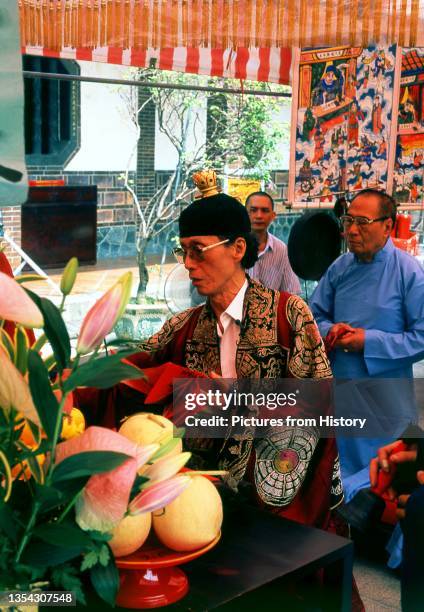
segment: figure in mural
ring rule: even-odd
[[[380,76],[384,77],[386,70],[390,65],[390,62],[388,65],[387,63],[384,50],[381,49],[376,53],[375,58],[373,71],[375,79]]]
[[[409,187],[410,190],[409,197],[410,202],[415,203],[418,201],[419,195],[418,186],[413,180]]]
[[[387,146],[386,140],[382,139],[378,146],[377,153],[378,156],[383,158],[384,159],[386,158]]]
[[[338,155],[339,166],[340,170],[337,188],[338,192],[342,192],[346,191],[347,175],[347,166],[343,151],[341,151]]]
[[[421,151],[419,152],[415,151],[414,153],[413,162],[413,166],[416,168],[420,168],[422,164],[423,156],[423,152]]]
[[[358,103],[356,99],[353,99],[349,109],[347,120],[347,124],[348,144],[358,147],[359,145],[359,120],[363,121],[365,117],[364,113],[359,109]]]
[[[365,90],[368,86],[368,83],[370,70],[369,66],[366,66],[364,70],[364,77],[362,82],[362,86]]]
[[[331,174],[324,179],[323,186],[320,196],[320,201],[322,202],[326,201],[326,200],[331,202],[333,198],[333,195],[331,190],[331,186],[333,182],[333,178]]]
[[[314,135],[315,148],[314,149],[314,156],[312,160],[312,164],[320,163],[324,155],[324,150],[325,138],[323,133],[319,122],[317,122]]]
[[[313,92],[313,105],[318,106],[333,101],[337,104],[340,103],[343,93],[344,78],[341,71],[331,63],[326,65],[326,67],[324,72],[318,85]]]
[[[358,162],[353,164],[353,170],[350,170],[350,173],[354,175],[355,179],[354,180],[353,189],[354,191],[363,189],[361,170],[361,164],[362,163]]]
[[[313,129],[315,125],[315,119],[312,113],[312,111],[310,107],[308,107],[305,112],[305,114],[303,124],[302,137],[304,141],[308,141],[310,140],[311,132]]]
[[[383,127],[382,120],[382,110],[381,99],[379,95],[377,95],[374,100],[372,112],[372,130],[374,134],[378,134],[382,131]]]
[[[404,103],[399,106],[399,124],[409,124],[415,122],[415,108],[412,100],[408,99]]]

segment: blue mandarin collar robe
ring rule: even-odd
[[[350,500],[358,490],[369,485],[369,462],[379,447],[391,441],[403,432],[408,422],[415,420],[415,405],[412,385],[413,363],[424,358],[424,271],[417,260],[403,251],[396,249],[390,238],[370,263],[362,262],[352,253],[343,254],[329,268],[312,295],[310,306],[324,338],[334,323],[343,322],[366,329],[364,352],[345,352],[341,349],[335,349],[330,354],[333,374],[336,379],[356,379],[356,382],[335,384],[336,413],[348,416],[362,416],[367,413],[382,423],[375,432],[380,438],[339,438],[338,442],[346,501]]]

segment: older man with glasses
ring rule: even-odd
[[[204,171],[193,177],[203,197],[188,206],[179,217],[180,247],[174,251],[177,258],[186,267],[193,285],[206,300],[205,304],[181,312],[167,321],[159,332],[139,346],[140,352],[130,358],[137,366],[144,367],[169,361],[214,378],[283,378],[287,377],[325,379],[332,376],[322,340],[308,307],[299,296],[269,289],[249,278],[246,272],[256,261],[258,248],[246,209],[238,200],[218,191],[214,171]],[[331,509],[341,503],[342,493],[335,440],[320,438],[318,429],[313,427],[284,427],[259,440],[253,440],[249,435],[217,440],[191,442],[190,447],[198,466],[204,469],[220,467],[228,472],[228,482],[234,489],[246,478],[252,486],[252,493],[275,511],[294,520],[326,529],[331,525]]]
[[[388,194],[367,188],[354,198],[346,215],[340,217],[349,252],[341,256],[329,267],[312,296],[310,305],[323,337],[327,337],[334,376],[339,379],[366,380],[364,384],[338,385],[337,410],[357,412],[368,406],[370,416],[390,424],[383,434],[384,427],[374,427],[372,435],[384,435],[388,438],[340,438],[339,445],[343,480],[347,501],[361,489],[369,486],[368,465],[378,448],[389,441],[390,437],[401,433],[408,421],[414,419],[414,400],[411,380],[413,376],[412,364],[424,358],[424,271],[417,260],[405,252],[394,247],[390,234],[396,219],[396,203]],[[369,381],[379,378],[387,379],[381,383]],[[372,414],[372,407],[381,414]]]

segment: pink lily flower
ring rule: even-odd
[[[191,452],[182,452],[177,455],[169,457],[165,457],[156,461],[141,471],[142,476],[149,478],[149,482],[144,486],[149,487],[151,484],[161,482],[176,475],[187,462],[191,456]]]
[[[44,323],[42,314],[36,305],[21,286],[15,280],[4,273],[0,271],[0,319],[2,319],[18,323],[28,328],[41,328]]]
[[[172,478],[155,484],[145,489],[135,497],[129,506],[129,514],[134,515],[155,511],[168,505],[175,499],[188,487],[191,482],[191,477],[183,475],[178,475]]]
[[[110,451],[121,452],[129,455],[129,459],[116,468],[108,472],[91,476],[76,504],[76,521],[82,529],[89,530],[109,531],[115,527],[124,516],[127,510],[130,494],[138,469],[157,452],[159,445],[153,444],[142,447],[137,445],[118,433],[105,428],[93,426],[89,428],[79,436],[70,439],[59,444],[56,449],[56,465],[69,456],[88,451]]]
[[[13,408],[22,414],[23,416],[39,426],[41,426],[41,424],[36,408],[33,402],[28,384],[23,376],[11,361],[7,352],[0,345],[0,407],[7,411]]]
[[[96,349],[101,343],[104,337],[108,335],[122,314],[128,302],[130,295],[132,283],[132,272],[127,272],[96,302],[88,312],[83,321],[78,339],[76,350],[78,354],[86,354]]]

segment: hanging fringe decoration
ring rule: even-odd
[[[39,47],[57,51],[64,47],[96,48],[109,47],[142,51],[148,48],[174,47],[213,48],[247,47],[280,48],[295,46],[356,45],[400,43],[404,46],[424,46],[424,0],[19,0],[22,46]]]

